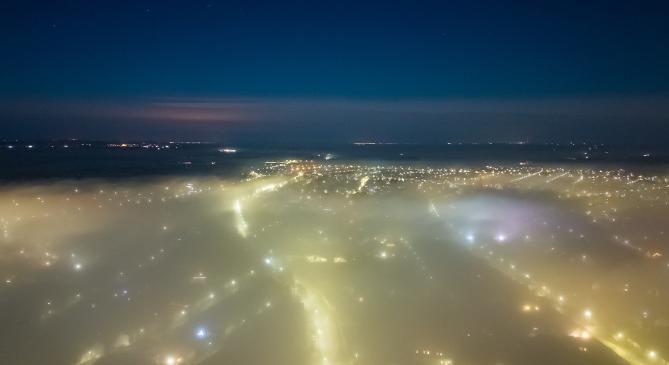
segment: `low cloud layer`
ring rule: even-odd
[[[316,141],[347,142],[358,139],[366,139],[417,142],[507,140],[549,141],[579,139],[603,141],[625,138],[641,141],[669,129],[669,100],[665,98],[620,98],[498,100],[484,99],[414,100],[279,99],[245,98],[166,98],[124,101],[31,101],[9,102],[0,107],[0,118],[8,137],[61,138],[120,138],[131,139],[154,138],[191,138],[211,140],[228,139],[265,139],[280,136],[285,140],[305,138]],[[602,131],[602,123],[611,130],[626,129],[633,123],[636,127],[619,137]]]

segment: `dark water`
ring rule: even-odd
[[[633,169],[647,171],[664,171],[669,165],[669,147],[584,145],[518,144],[459,144],[445,145],[390,144],[360,145],[349,144],[322,146],[263,145],[231,146],[237,150],[234,154],[220,151],[229,146],[210,144],[163,143],[152,145],[146,144],[122,148],[109,146],[110,142],[65,141],[54,142],[0,142],[0,181],[61,178],[89,178],[96,177],[113,178],[174,175],[231,175],[250,165],[263,163],[270,160],[293,159],[305,159],[335,162],[358,162],[388,164],[459,165],[572,164]]]

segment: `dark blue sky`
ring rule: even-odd
[[[295,137],[318,140],[381,139],[423,141],[510,139],[551,140],[586,139],[604,141],[663,139],[657,135],[668,132],[669,56],[669,4],[665,2],[600,1],[518,2],[489,1],[395,2],[303,2],[195,1],[26,1],[1,3],[0,116],[5,138],[21,137],[266,139]],[[622,132],[634,125],[635,133]]]

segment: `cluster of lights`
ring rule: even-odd
[[[300,199],[314,203],[325,196],[340,194],[352,206],[361,195],[382,191],[395,183],[417,184],[423,192],[453,191],[456,195],[468,186],[479,186],[490,188],[503,182],[522,189],[526,183],[541,181],[549,189],[560,189],[561,198],[570,199],[583,199],[588,204],[586,216],[602,220],[604,216],[613,219],[624,210],[610,206],[615,202],[623,201],[627,193],[652,194],[654,190],[646,190],[652,181],[648,178],[611,173],[580,172],[565,171],[561,169],[502,168],[470,169],[414,169],[402,168],[330,166],[293,162],[282,165],[292,172],[300,168],[299,176],[310,182],[322,177],[341,178],[348,186],[330,186],[314,188],[302,187]],[[513,227],[500,226],[509,229],[505,232],[498,232],[499,226],[489,230],[477,230],[472,223],[459,227],[455,224],[453,237],[462,243],[463,233],[468,249],[477,250],[480,244],[485,255],[496,261],[516,278],[523,277],[519,282],[532,288],[534,293],[553,303],[566,318],[576,317],[578,323],[588,329],[577,329],[569,332],[569,336],[583,340],[614,337],[617,347],[632,348],[633,329],[613,324],[608,328],[622,329],[626,331],[613,333],[601,330],[611,319],[600,313],[595,317],[592,310],[581,307],[578,293],[565,291],[563,287],[543,285],[541,271],[536,271],[521,258],[504,256],[503,249],[520,240],[526,232],[520,233]],[[183,322],[174,321],[180,325],[185,322],[197,341],[220,336],[211,334],[206,326],[190,327],[190,318],[197,318],[197,314],[223,300],[238,286],[246,286],[242,274],[233,279],[226,278],[219,281],[216,271],[207,269],[209,277],[201,272],[192,276],[192,284],[203,290],[197,299],[190,302],[180,301],[178,307],[172,307],[169,313],[173,314],[181,308],[189,308],[177,312]],[[187,183],[180,187],[166,186],[162,195],[131,196],[126,193],[118,193],[106,187],[96,192],[95,206],[107,208],[132,204],[162,204],[168,199],[178,199],[208,190],[195,183]],[[229,214],[231,204],[238,233],[250,244],[256,243],[255,235],[272,225],[256,226],[255,220],[248,219],[255,226],[250,226],[244,218],[253,218],[254,199],[279,189],[283,183],[260,183],[247,190],[248,194],[226,202],[224,207]],[[293,275],[282,276],[276,271],[284,271],[284,267],[293,274],[292,269],[301,263],[341,263],[354,262],[359,258],[354,255],[334,256],[333,252],[299,256],[297,260],[277,249],[269,251],[272,256],[256,259],[275,270],[258,270],[281,278],[282,282],[289,280]],[[333,362],[337,359],[332,349],[335,338],[331,311],[322,303],[314,303],[307,315],[324,362]],[[422,261],[412,246],[396,239],[397,247],[388,242],[378,242],[364,254],[387,261],[383,264],[390,266],[401,260],[410,260],[426,272],[430,266]],[[41,270],[50,270],[63,264],[66,270],[91,272],[96,267],[87,259],[59,260],[60,250],[54,248],[52,252],[40,252],[36,261]],[[168,221],[161,221],[153,226],[152,232],[159,231],[162,238],[178,233],[181,225]],[[367,297],[361,296],[359,291],[355,291],[347,300],[364,304],[356,307],[361,308],[380,302],[370,294],[364,291]],[[124,282],[135,273],[131,269],[121,268],[129,275],[122,275],[113,293],[115,297],[126,297],[128,292]],[[622,183],[626,186],[603,192],[596,191],[592,182],[605,179],[612,184]],[[614,239],[616,243],[636,251],[640,246],[637,240],[621,234]],[[640,257],[647,258],[647,262],[655,264],[664,260],[662,252],[650,250],[640,251]],[[657,351],[662,349],[650,350],[645,346],[639,346],[638,353],[653,361],[663,361]],[[569,234],[576,239],[583,239],[588,234],[575,226],[560,227],[565,235]],[[585,268],[598,258],[593,254],[587,255],[579,253],[575,262]],[[58,314],[66,306],[59,298],[47,305],[49,315]],[[171,365],[189,362],[173,354],[161,357],[160,363]],[[158,250],[136,266],[138,271],[154,260],[153,266],[160,263]],[[9,273],[4,280],[6,285],[21,285],[20,276]],[[446,220],[446,208],[441,212],[431,203],[432,218]],[[32,202],[49,208],[52,199],[45,194]],[[5,241],[10,237],[13,221],[3,221]],[[526,303],[521,308],[523,312],[540,312],[540,306]],[[635,313],[635,317],[652,318],[655,313],[652,307],[647,311]],[[323,204],[320,208],[328,214],[341,214],[336,209]],[[638,285],[624,285],[623,293],[634,293]],[[272,308],[272,302],[264,299],[257,304],[260,308]],[[258,178],[270,175],[269,171],[259,169]],[[551,306],[541,301],[544,312],[550,311]],[[541,235],[530,232],[534,240],[541,241]],[[327,236],[328,229],[318,230],[319,236]],[[307,295],[317,297],[317,292],[312,288]],[[363,220],[357,218],[351,218],[351,225]],[[439,364],[450,364],[450,360],[441,359]],[[594,301],[587,304],[597,308],[599,303]],[[569,299],[569,303],[565,303],[565,296],[555,293],[564,293]],[[120,344],[130,343],[121,336]],[[195,267],[189,273],[197,272],[201,268]],[[86,302],[92,308],[96,307],[94,302]],[[496,243],[510,243],[506,245],[493,245]],[[133,296],[137,291],[132,287]],[[530,235],[525,235],[527,242]]]

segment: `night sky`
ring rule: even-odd
[[[365,140],[426,143],[498,141],[583,141],[613,143],[666,143],[669,126],[669,2],[613,1],[504,2],[499,1],[383,2],[313,1],[309,2],[195,1],[4,1],[0,7],[0,138],[58,138],[207,140],[245,142],[348,142]]]

